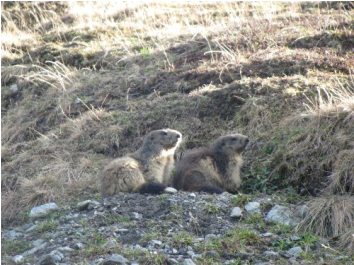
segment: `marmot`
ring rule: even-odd
[[[101,191],[103,197],[109,196],[119,192],[124,192],[159,193],[163,192],[167,185],[171,184],[171,173],[174,167],[174,157],[175,151],[181,142],[182,138],[182,134],[176,130],[168,129],[157,130],[152,131],[145,136],[141,147],[133,153],[123,157],[111,161],[103,170],[101,178]]]
[[[173,179],[173,187],[187,191],[202,191],[210,193],[221,193],[225,190],[230,192],[234,192],[241,186],[240,170],[243,163],[242,154],[249,141],[248,137],[240,134],[229,134],[231,135],[222,136],[215,140],[209,148],[203,148],[191,151],[185,154],[176,164],[176,173]]]

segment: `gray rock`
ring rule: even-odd
[[[32,244],[34,247],[38,247],[42,245],[45,241],[42,239],[38,239],[34,241],[33,240]]]
[[[37,218],[44,217],[55,211],[59,210],[59,208],[56,203],[48,203],[46,204],[45,204],[32,208],[29,215],[30,218]]]
[[[208,234],[205,236],[205,240],[210,240],[215,239],[218,237],[214,234]]]
[[[267,214],[265,219],[267,222],[271,222],[278,223],[286,225],[295,225],[299,222],[293,218],[292,215],[292,211],[288,207],[277,205],[275,205]]]
[[[192,259],[186,259],[183,261],[183,265],[195,265],[195,264]]]
[[[194,198],[196,197],[196,194],[195,193],[191,193],[187,196]]]
[[[187,255],[191,257],[192,259],[195,255],[194,251],[187,251]]]
[[[78,210],[82,211],[85,210],[91,210],[100,205],[100,203],[94,200],[84,200],[86,201],[79,202],[77,205]]]
[[[85,248],[84,247],[83,243],[79,242],[78,242],[76,243],[72,246],[72,247],[77,250],[81,249]]]
[[[24,256],[27,256],[32,255],[38,251],[44,249],[47,245],[47,243],[45,242],[39,246],[33,248],[21,254]]]
[[[293,257],[297,257],[300,256],[303,251],[301,247],[297,246],[295,247],[294,247],[288,250],[287,253],[289,255]]]
[[[300,237],[296,235],[293,235],[289,238],[293,241],[299,241],[301,238]]]
[[[161,246],[162,244],[163,243],[159,240],[151,240],[149,243],[154,246]]]
[[[128,260],[121,255],[116,254],[112,254],[111,256],[107,258],[101,263],[99,264],[104,265],[124,265],[128,263]]]
[[[118,244],[116,240],[113,238],[109,239],[104,245],[103,244],[104,248],[111,249],[115,248]]]
[[[20,237],[22,234],[14,230],[8,230],[10,231],[3,232],[2,235],[6,238],[10,239],[14,239]]]
[[[294,215],[299,218],[301,219],[305,218],[308,213],[309,209],[310,208],[306,205],[300,205],[295,208]]]
[[[177,190],[175,188],[171,187],[166,187],[164,191],[166,193],[172,194],[177,193]]]
[[[136,212],[132,212],[133,218],[137,220],[138,220],[142,219],[143,215]]]
[[[31,232],[37,229],[37,225],[36,224],[31,226],[26,230],[26,234],[27,233]]]
[[[179,264],[179,263],[176,259],[172,258],[169,258],[168,261],[169,264]]]
[[[270,237],[274,235],[274,234],[270,232],[268,232],[260,234],[261,237]]]
[[[248,213],[253,214],[257,213],[261,213],[260,207],[260,203],[258,202],[250,202],[245,205],[245,209]]]
[[[268,257],[274,258],[279,257],[279,253],[278,253],[274,251],[264,251],[263,255],[267,256]]]
[[[17,256],[12,257],[12,261],[17,264],[20,264],[24,262],[24,256],[20,255],[15,255]]]
[[[239,207],[234,207],[231,212],[230,217],[233,218],[238,218],[242,217],[242,209]]]
[[[16,85],[18,84],[12,84],[10,87],[10,91],[12,94],[16,94],[19,90],[18,86]]]
[[[57,250],[53,250],[49,255],[52,257],[55,262],[59,262],[63,260],[64,259],[64,255],[59,251]]]

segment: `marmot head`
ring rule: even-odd
[[[244,135],[238,134],[232,134],[228,135],[222,136],[215,140],[211,147],[213,152],[229,156],[237,154],[241,154],[243,152],[249,141],[248,137]]]
[[[171,151],[172,153],[173,154],[177,147],[178,147],[182,140],[182,134],[176,130],[170,129],[163,129],[159,130],[155,130],[148,133],[144,139],[143,145],[143,149],[158,153]]]

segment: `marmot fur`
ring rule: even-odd
[[[166,186],[171,184],[172,180],[170,179],[171,173],[174,167],[174,154],[182,139],[182,134],[176,130],[168,129],[157,130],[152,131],[145,136],[141,147],[135,152],[126,156],[111,161],[104,169],[101,176],[101,191],[103,197],[109,196],[119,192],[162,193]]]
[[[224,191],[234,192],[241,186],[240,170],[243,163],[242,153],[249,141],[248,137],[240,134],[231,134],[217,138],[209,148],[203,148],[191,151],[185,154],[176,164],[176,173],[173,179],[173,187],[187,191],[202,191],[210,193],[220,193]]]

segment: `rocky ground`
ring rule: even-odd
[[[313,235],[296,232],[296,224],[308,213],[305,202],[294,204],[280,195],[267,196],[261,194],[254,196],[241,194],[233,195],[226,192],[220,195],[178,192],[173,191],[156,196],[137,194],[121,194],[104,200],[93,198],[71,206],[58,206],[54,203],[33,208],[29,214],[29,221],[18,227],[6,228],[2,233],[2,264],[135,264],[286,264],[352,264],[353,258],[330,247],[329,242]]]

